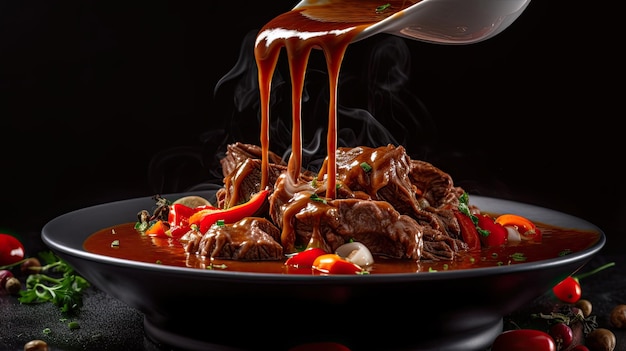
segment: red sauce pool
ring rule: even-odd
[[[544,235],[541,243],[528,242],[510,243],[501,247],[483,249],[479,252],[461,253],[456,261],[428,261],[394,260],[376,258],[369,274],[430,272],[434,271],[455,270],[518,264],[555,258],[569,253],[581,251],[594,245],[600,238],[599,232],[564,229],[542,224],[535,223]],[[143,235],[134,229],[134,223],[126,223],[100,230],[88,237],[83,246],[86,251],[101,255],[136,261],[197,269],[212,269],[264,273],[287,273],[283,261],[253,261],[212,260],[193,254],[187,254],[178,240],[152,237]],[[115,241],[119,242],[117,246],[111,244]]]

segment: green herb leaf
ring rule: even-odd
[[[320,197],[319,196],[317,193],[313,193],[310,197],[311,200],[313,201],[320,202],[326,204],[326,200]]]
[[[368,164],[366,162],[362,162],[360,165],[361,168],[367,173],[369,173],[372,169],[372,167]]]
[[[381,13],[385,11],[386,10],[392,6],[388,3],[377,7],[376,9],[376,13]]]
[[[517,252],[519,253],[514,253],[509,256],[509,257],[515,261],[520,262],[526,261],[526,259],[527,259],[523,253],[521,253]]]
[[[471,219],[475,226],[478,224],[478,219],[475,215],[471,214],[471,212],[469,206],[469,196],[465,191],[459,198],[459,203],[458,210],[462,213],[466,215]],[[481,229],[478,227],[476,227],[480,234],[484,236],[487,236],[489,232],[485,234],[484,232],[480,233]]]
[[[79,275],[64,261],[51,252],[44,252],[39,255],[48,265],[42,267],[42,271],[47,273],[31,274],[26,280],[26,289],[20,291],[19,302],[23,304],[32,304],[49,302],[59,307],[62,313],[68,313],[73,312],[82,306],[82,292],[91,285],[84,278]]]

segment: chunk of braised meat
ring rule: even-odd
[[[287,176],[281,176],[275,185],[274,193],[270,197],[270,217],[281,229],[281,243],[286,253],[294,252],[296,247],[307,246],[321,247],[330,252],[335,251],[339,246],[352,240],[362,242],[373,254],[397,258],[418,260],[421,254],[422,244],[422,227],[412,218],[398,212],[387,201],[365,200],[353,198],[323,201],[314,195],[313,189],[304,184],[291,184]]]
[[[275,225],[265,218],[249,217],[232,224],[214,225],[205,233],[188,233],[180,239],[186,252],[212,258],[222,259],[256,261],[279,260],[284,259],[283,249],[280,243],[280,231]]]
[[[422,261],[433,260],[453,260],[458,252],[464,251],[468,250],[468,245],[461,239],[450,236],[446,233],[424,225],[423,238],[423,250],[421,258]]]
[[[222,172],[225,178],[232,173],[240,164],[248,159],[262,159],[262,148],[259,146],[250,144],[246,144],[239,142],[227,145],[227,150],[224,157],[220,161],[222,168]],[[273,164],[286,166],[287,165],[280,156],[269,150],[268,155],[268,162]]]
[[[410,160],[410,166],[409,175],[411,183],[417,188],[417,196],[420,202],[422,208],[430,206],[436,208],[446,206],[451,206],[458,207],[459,203],[459,198],[465,190],[459,187],[455,187],[451,176],[447,173],[425,161],[417,160]]]
[[[412,161],[402,146],[387,145],[375,148],[366,147],[344,148],[339,148],[337,152],[337,171],[338,181],[341,185],[340,189],[345,187],[354,192],[360,191],[370,195],[372,199],[389,202],[398,212],[413,217],[421,224],[428,225],[437,230],[446,232],[454,238],[460,238],[460,231],[453,214],[448,211],[440,211],[440,209],[458,208],[458,198],[462,193],[462,189],[454,187],[451,176],[426,161]]]
[[[341,184],[340,189],[346,187],[353,192],[363,192],[367,194],[374,200],[388,201],[398,212],[409,215],[419,211],[415,195],[416,190],[409,178],[409,159],[403,147],[399,146],[388,145],[383,147],[373,148],[360,146],[353,148],[339,148],[336,153],[337,174],[338,184]],[[322,166],[322,170],[327,168],[326,160]],[[322,179],[323,175],[318,175],[318,181]]]
[[[244,162],[228,176],[224,178],[224,187],[220,188],[216,193],[216,207],[223,208],[231,207],[235,205],[247,202],[251,196],[259,191],[261,180],[261,160],[257,159],[249,159]],[[269,164],[269,168],[268,177],[270,186],[268,186],[271,191],[278,177],[287,172],[287,166],[273,164]],[[313,180],[312,175],[301,174],[301,180],[305,182],[309,182]]]
[[[337,248],[340,241],[335,239],[337,235],[344,240],[352,240],[360,242],[367,246],[373,254],[394,258],[419,260],[422,254],[423,242],[423,227],[410,217],[399,213],[387,201],[364,201],[356,199],[339,199],[328,201],[329,205],[337,209],[337,217],[328,221],[328,225],[333,227],[325,236],[328,242],[334,243],[333,250]],[[302,225],[296,228],[301,229]]]
[[[261,159],[246,159],[235,169],[228,175],[224,179],[224,187],[218,190],[216,194],[216,203],[218,207],[223,208],[231,207],[248,201],[252,195],[256,193],[260,190],[262,173],[261,170]],[[287,171],[287,166],[282,165],[270,164],[268,174],[269,184],[274,184],[279,175]]]
[[[221,208],[231,207],[248,201],[252,195],[260,190],[262,173],[261,164],[261,148],[250,144],[236,143],[228,146],[226,157],[221,160],[224,177],[224,187],[218,190],[216,194],[216,205]],[[270,152],[269,157],[268,187],[271,189],[279,176],[287,171],[287,166],[277,154]],[[303,171],[300,176],[303,181],[311,181],[315,175],[309,171]]]

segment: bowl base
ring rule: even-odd
[[[386,350],[391,351],[477,351],[486,350],[500,333],[503,331],[503,320],[499,319],[495,323],[469,333],[460,333],[443,337],[441,340],[430,340],[426,343],[419,343]],[[216,344],[206,340],[201,340],[191,336],[183,335],[166,330],[151,322],[148,318],[144,318],[144,329],[147,338],[156,344],[154,351],[162,350],[199,351],[257,351],[248,348],[244,349],[227,345]],[[351,351],[361,351],[357,348],[351,348]],[[267,349],[264,345],[261,349]]]

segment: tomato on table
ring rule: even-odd
[[[552,337],[547,333],[539,330],[531,329],[518,329],[505,331],[496,337],[491,347],[491,351],[556,351],[556,344]]]
[[[581,286],[579,281],[575,277],[569,276],[557,284],[552,289],[553,294],[560,300],[566,303],[575,303],[581,298],[582,292]]]
[[[10,265],[24,259],[25,255],[25,250],[23,245],[19,239],[11,235],[3,233],[0,233],[0,266]]]

